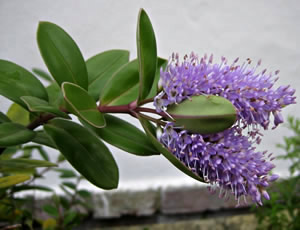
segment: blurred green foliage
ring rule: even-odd
[[[0,188],[0,228],[6,226],[16,226],[12,229],[34,229],[37,227],[46,230],[50,230],[71,229],[78,224],[89,215],[91,200],[91,193],[85,189],[79,189],[79,184],[85,179],[73,170],[53,167],[45,167],[42,169],[38,169],[32,167],[21,169],[22,164],[17,165],[15,161],[18,163],[26,160],[26,165],[31,159],[34,153],[38,153],[44,161],[50,163],[50,158],[44,147],[39,145],[25,145],[12,148],[7,148],[0,157],[1,162],[8,161],[8,159],[14,160],[12,167],[22,172],[22,174],[17,173],[12,175],[24,175],[27,171],[28,175],[27,181],[20,183],[16,180],[16,184],[3,187]],[[60,181],[55,186],[59,185],[63,194],[58,195],[55,190],[47,186],[40,185],[41,179],[44,179],[48,172],[55,172],[59,174]],[[40,191],[48,194],[49,198],[42,206],[36,195],[35,191]],[[60,153],[54,163],[58,165],[66,161]],[[0,171],[2,175],[1,179],[6,177],[10,177],[11,171],[4,172],[2,167]],[[30,191],[29,195],[23,194]]]
[[[300,120],[293,117],[288,117],[288,129],[292,131],[292,135],[288,137],[284,137],[284,143],[276,145],[287,153],[278,157],[278,159],[282,159],[290,162],[289,172],[291,177],[280,180],[273,185],[272,191],[270,191],[270,201],[266,202],[263,207],[253,208],[258,221],[257,230],[300,230]]]

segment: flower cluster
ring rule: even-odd
[[[236,108],[238,118],[236,124],[228,130],[215,134],[193,134],[174,126],[173,122],[166,125],[159,141],[164,145],[180,160],[195,173],[202,177],[206,182],[220,187],[220,197],[228,197],[227,194],[230,190],[238,201],[240,197],[249,195],[255,203],[262,205],[261,196],[269,200],[269,196],[265,189],[271,181],[277,180],[278,176],[274,174],[269,177],[270,170],[275,167],[271,162],[274,158],[266,152],[258,152],[253,144],[259,144],[262,135],[259,131],[260,126],[264,129],[269,128],[271,113],[274,118],[274,128],[283,121],[280,110],[287,105],[295,103],[294,90],[287,86],[282,86],[276,89],[272,88],[278,77],[279,70],[274,73],[275,77],[266,73],[266,69],[256,74],[257,68],[261,64],[260,60],[254,68],[250,66],[252,60],[248,59],[241,65],[237,65],[238,59],[228,66],[226,59],[222,57],[220,64],[213,64],[213,56],[209,57],[205,56],[200,59],[193,52],[188,58],[187,54],[181,63],[177,54],[173,54],[165,71],[161,70],[161,81],[163,91],[155,97],[154,104],[158,112],[164,111],[171,104],[178,103],[195,95],[214,95],[221,96],[229,100]]]

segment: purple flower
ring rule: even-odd
[[[192,134],[185,130],[175,127],[173,123],[167,123],[159,140],[167,148],[181,161],[195,173],[202,177],[208,184],[220,186],[220,197],[228,197],[228,193],[232,193],[238,201],[243,196],[251,196],[253,202],[262,205],[261,198],[270,199],[265,189],[271,181],[277,180],[278,176],[274,174],[270,176],[269,172],[275,167],[271,162],[273,158],[265,152],[256,151],[253,145],[260,143],[262,134],[259,132],[259,128],[268,129],[271,113],[274,118],[274,128],[284,121],[281,115],[281,109],[287,105],[295,103],[294,90],[287,86],[282,86],[276,89],[272,88],[277,80],[278,70],[273,77],[272,73],[266,75],[266,70],[255,73],[261,62],[260,60],[254,68],[250,66],[252,60],[248,59],[241,65],[237,65],[238,59],[229,65],[223,56],[219,64],[213,64],[213,56],[198,58],[193,52],[190,57],[186,55],[180,64],[178,55],[173,54],[165,71],[161,70],[161,83],[164,90],[154,99],[154,105],[158,112],[165,111],[168,105],[178,103],[195,95],[214,95],[221,96],[229,100],[235,106],[238,116],[236,124],[231,128],[219,133],[202,135],[198,134]]]

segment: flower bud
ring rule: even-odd
[[[167,107],[167,111],[174,120],[177,126],[181,126],[185,129],[193,133],[206,134],[210,134],[220,132],[231,127],[235,122],[237,117],[235,108],[230,101],[222,97],[218,96],[210,95],[206,96],[202,95],[193,96],[189,99],[187,99],[182,102],[178,104],[173,104]]]

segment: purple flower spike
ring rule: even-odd
[[[199,59],[193,52],[189,57],[185,54],[184,61],[180,63],[178,54],[173,54],[165,71],[161,70],[161,76],[160,83],[164,89],[155,99],[154,105],[158,112],[165,111],[168,105],[179,103],[196,95],[214,95],[221,96],[229,100],[235,106],[238,116],[236,124],[231,128],[217,134],[193,134],[179,127],[175,127],[171,122],[166,125],[160,138],[160,142],[170,150],[176,157],[213,187],[221,187],[220,198],[228,199],[227,193],[232,193],[238,202],[241,196],[250,196],[255,203],[262,205],[261,198],[271,199],[265,189],[273,181],[277,179],[278,175],[267,176],[275,166],[269,161],[273,161],[270,153],[257,151],[253,145],[260,143],[262,135],[258,128],[268,129],[271,114],[274,118],[274,129],[283,121],[281,110],[284,106],[295,103],[294,90],[287,86],[282,86],[276,89],[274,87],[279,71],[275,71],[274,78],[271,74],[266,74],[266,70],[256,73],[261,61],[254,67],[250,66],[251,60],[249,59],[241,65],[237,65],[238,59],[228,66],[226,58],[222,57],[220,64],[213,64],[213,56],[207,57],[207,55]]]

